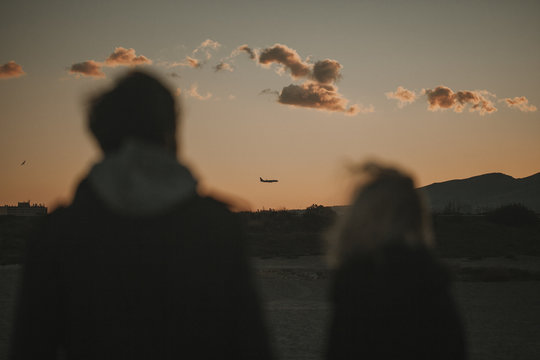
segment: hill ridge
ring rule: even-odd
[[[448,180],[449,181],[436,182],[418,189],[427,195],[431,209],[436,212],[441,212],[450,210],[462,212],[479,213],[497,207],[513,203],[520,203],[540,213],[540,172],[534,174],[523,178],[515,178],[509,175],[499,172],[493,172],[474,176],[469,178]]]

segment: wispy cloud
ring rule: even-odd
[[[208,92],[204,95],[199,94],[198,90],[198,86],[195,82],[194,84],[192,84],[187,92],[188,95],[199,100],[207,100],[211,98],[212,97],[212,93]]]
[[[257,57],[257,55],[255,51],[246,44],[239,46],[238,48],[234,50],[231,56],[234,56],[240,52],[245,52],[249,55],[250,59],[255,60]]]
[[[224,62],[219,62],[218,64],[214,66],[214,70],[217,72],[222,71],[227,71],[232,72],[233,70],[232,66],[228,63]]]
[[[508,106],[508,107],[517,109],[523,112],[532,112],[537,111],[537,107],[529,103],[528,99],[524,96],[520,96],[522,97],[506,98],[499,100],[500,101],[504,101]]]
[[[8,63],[1,65],[0,66],[0,79],[4,79],[20,77],[20,76],[25,75],[25,72],[23,71],[22,66],[18,64],[13,61],[9,61]]]
[[[189,56],[186,56],[185,62],[184,64],[193,68],[198,68],[202,67],[202,63],[198,60]]]
[[[375,112],[375,109],[373,105],[365,106],[361,104],[353,104],[355,105],[351,105],[345,112],[345,115],[353,116],[360,113],[364,114],[371,113]]]
[[[441,85],[436,87],[435,89],[425,89],[421,92],[426,95],[429,106],[428,107],[429,111],[434,111],[448,109],[452,109],[460,114],[468,103],[470,106],[468,111],[472,112],[478,111],[480,115],[490,114],[497,111],[497,109],[487,97],[491,94],[485,90],[479,91],[467,91],[469,90],[459,91],[454,93],[450,88]]]
[[[113,67],[116,66],[133,66],[145,64],[152,64],[152,60],[149,59],[143,55],[137,56],[134,49],[132,48],[127,49],[122,47],[116,47],[114,51],[109,56],[105,61],[105,65]]]
[[[93,60],[90,60],[79,63],[76,63],[71,66],[69,70],[70,74],[81,75],[87,77],[96,77],[100,78],[105,77],[105,75],[102,70],[102,64]]]
[[[199,53],[203,53],[205,56],[206,60],[209,60],[212,56],[210,50],[216,50],[222,45],[216,41],[209,39],[207,39],[201,43],[193,52],[192,54],[195,55]]]
[[[192,51],[191,55],[186,56],[183,61],[179,62],[172,62],[167,65],[169,68],[181,66],[183,67],[185,66],[190,67],[195,69],[203,67],[209,59],[211,59],[212,55],[211,51],[216,50],[221,46],[218,42],[210,39],[207,39],[204,41]],[[202,53],[204,59],[200,59]]]
[[[280,94],[280,92],[276,90],[273,90],[269,88],[265,88],[267,89],[263,89],[259,94],[260,95],[272,95],[279,96]]]
[[[394,92],[389,92],[385,93],[385,94],[388,99],[393,99],[398,100],[398,107],[401,108],[408,104],[412,103],[415,101],[417,97],[415,92],[407,89],[401,86],[398,86],[397,90]]]
[[[230,72],[234,71],[234,67],[233,67],[232,63],[234,63],[234,59],[238,56],[243,52],[247,53],[252,60],[257,59],[257,55],[256,51],[251,48],[246,44],[239,46],[232,51],[229,56],[222,58],[214,67],[215,72],[224,71],[230,71]]]

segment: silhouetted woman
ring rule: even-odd
[[[130,72],[90,102],[89,127],[104,153],[103,159],[95,165],[79,185],[72,203],[47,216],[41,229],[29,243],[17,307],[11,355],[12,359],[55,359],[59,351],[68,359],[269,359],[270,353],[260,306],[244,246],[244,234],[235,215],[222,202],[197,194],[196,181],[188,169],[177,161],[176,142],[178,109],[174,95],[154,77],[141,72]]]
[[[330,237],[329,260],[334,269],[331,295],[333,310],[326,358],[330,360],[341,359],[465,359],[465,348],[463,330],[450,289],[449,275],[434,253],[428,217],[422,199],[410,177],[393,168],[386,168],[369,162],[360,168],[365,181],[358,189],[348,212],[334,230]]]

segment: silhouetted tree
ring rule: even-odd
[[[305,209],[303,216],[302,215],[304,224],[308,229],[313,230],[320,230],[329,226],[333,224],[336,218],[336,213],[332,208],[321,205],[313,204]]]

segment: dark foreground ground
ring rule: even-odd
[[[328,281],[322,256],[303,256],[295,258],[254,259],[254,264],[268,322],[279,359],[321,359],[324,348],[330,308],[326,300]],[[500,359],[533,360],[540,359],[540,281],[508,281],[503,278],[488,282],[475,280],[467,276],[467,270],[459,281],[455,283],[455,294],[462,312],[467,331],[471,360],[496,360]],[[16,283],[20,270],[18,265],[0,266],[0,359],[5,359],[10,329]],[[448,260],[455,269],[494,269],[514,269],[531,272],[540,271],[540,257],[520,256],[512,259],[504,258],[488,258],[480,260],[462,259]]]
[[[521,359],[526,360],[540,359],[540,281],[471,281],[467,276],[455,283],[454,292],[465,323],[471,360]],[[259,278],[269,320],[280,359],[320,359],[324,351],[327,325],[330,313],[330,307],[326,301],[328,281],[320,270],[322,262],[321,257],[301,257],[297,259],[278,259],[256,260]],[[516,259],[496,258],[489,258],[482,260],[455,259],[447,260],[453,268],[478,268],[491,269],[495,267],[536,271],[540,271],[540,257],[520,257]]]
[[[532,223],[512,226],[490,220],[488,216],[448,215],[434,215],[433,220],[433,227],[439,255],[444,258],[459,258],[512,257],[523,255],[540,256],[540,218]],[[250,254],[255,257],[266,258],[314,255],[323,255],[327,249],[325,238],[328,228],[332,226],[337,216],[331,209],[322,207],[310,208],[300,215],[289,211],[273,211],[239,213],[247,234],[247,243]],[[0,216],[0,265],[21,263],[26,239],[39,225],[43,218],[33,217]]]
[[[494,221],[487,216],[467,216],[459,215],[434,215],[433,222],[438,253],[449,265],[456,275],[455,294],[466,325],[471,360],[495,360],[499,359],[532,360],[540,359],[540,221],[536,220],[528,224]],[[275,347],[280,359],[322,359],[330,310],[327,298],[328,278],[322,255],[325,251],[324,234],[335,218],[335,214],[327,208],[312,206],[301,215],[285,211],[270,211],[239,214],[246,228],[248,247],[253,259]],[[16,285],[25,244],[25,239],[40,222],[40,218],[23,218],[3,216],[0,220],[0,360],[6,357]]]

